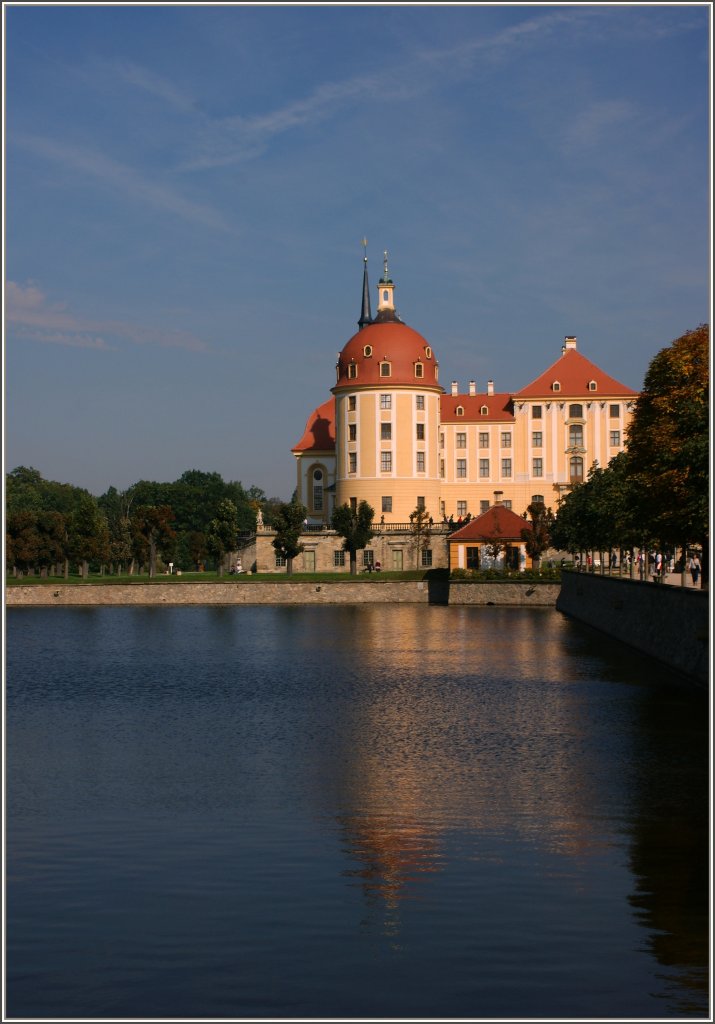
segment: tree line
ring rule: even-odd
[[[97,498],[84,488],[44,479],[37,469],[20,466],[6,475],[6,568],[13,572],[65,576],[74,571],[85,577],[90,571],[116,574],[148,572],[152,577],[161,563],[173,562],[177,569],[222,568],[226,555],[235,549],[239,534],[255,531],[257,509],[261,507],[265,523],[269,525],[282,500],[268,497],[259,487],[244,488],[240,482],[225,482],[219,473],[188,470],[172,484],[141,480],[122,492],[113,486]]]
[[[586,479],[559,502],[550,538],[553,547],[573,552],[639,549],[674,554],[677,550],[684,561],[690,548],[702,550],[702,587],[709,582],[709,326],[702,324],[660,351],[651,361],[626,434],[626,448],[603,468],[594,463]]]

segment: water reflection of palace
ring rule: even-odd
[[[428,896],[432,879],[448,867],[451,834],[457,832],[478,861],[483,838],[499,836],[567,860],[575,868],[564,872],[564,885],[581,885],[595,863],[613,844],[614,805],[625,822],[634,822],[632,845],[643,832],[647,808],[639,807],[639,787],[635,785],[640,731],[650,729],[642,720],[637,658],[625,653],[623,667],[614,655],[606,666],[599,645],[553,611],[429,607],[408,605],[397,607],[353,607],[343,611],[358,642],[359,658],[349,684],[350,698],[341,702],[342,767],[332,793],[348,862],[344,875],[362,887],[371,916],[378,915],[384,932],[396,939],[400,931],[400,912],[405,900]],[[667,910],[667,886],[652,862],[659,838],[653,835],[647,858],[642,843],[632,846],[640,923],[679,930],[678,914]],[[653,955],[666,966],[688,962],[677,942],[662,937],[653,943]],[[653,888],[646,892],[638,876],[646,874]],[[698,981],[684,979],[685,992]]]

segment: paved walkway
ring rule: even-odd
[[[682,586],[682,578],[680,573],[670,573],[665,575],[663,582],[666,584],[679,587]],[[691,589],[701,589],[701,581],[699,577],[697,584],[693,584],[690,573],[686,573],[685,580],[685,586]],[[621,574],[615,569],[610,573],[607,569],[602,575],[618,577]],[[639,577],[637,571],[634,571],[632,578],[636,581]],[[652,576],[647,576],[647,582],[653,582]],[[624,572],[623,577],[629,577],[629,572]],[[596,568],[596,574],[600,576],[600,571]]]

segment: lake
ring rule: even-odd
[[[34,1018],[582,1017],[703,1017],[708,1013],[709,961],[709,715],[707,694],[676,684],[668,670],[549,608],[363,606],[8,609],[6,645],[7,1015]]]

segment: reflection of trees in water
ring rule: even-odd
[[[699,1014],[707,1004],[709,985],[709,794],[707,708],[705,696],[675,689],[658,688],[648,695],[642,706],[644,728],[639,730],[640,762],[644,767],[638,779],[636,802],[638,813],[631,829],[630,861],[637,887],[630,900],[640,924],[648,931],[648,945],[655,958],[666,970],[669,1003],[681,1014]]]

